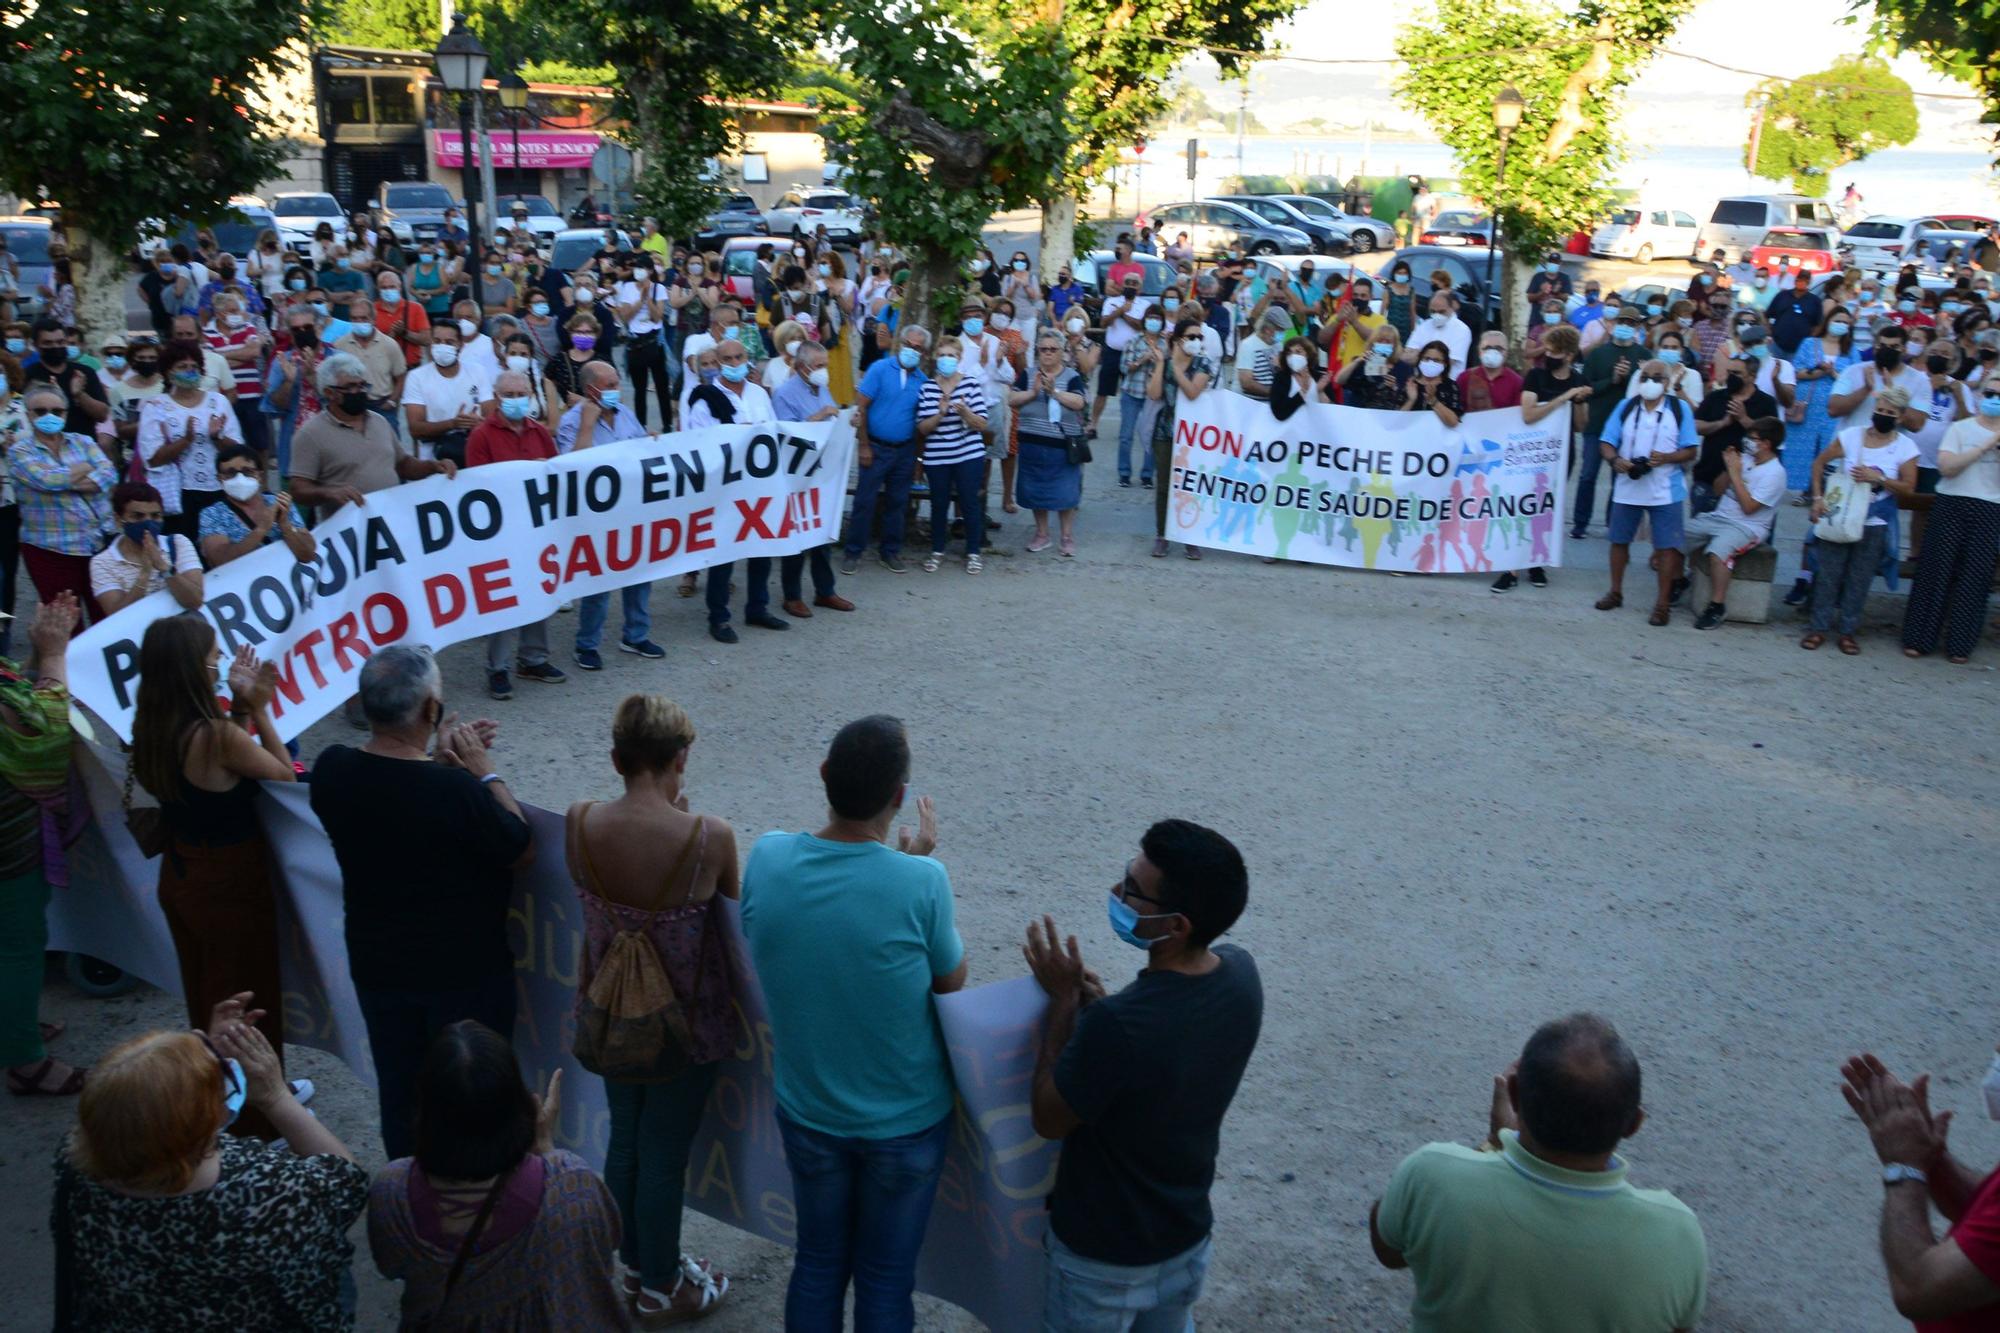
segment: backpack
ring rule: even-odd
[[[682,1002],[648,933],[697,844],[704,840],[704,827],[698,822],[665,880],[660,902],[638,929],[620,927],[608,945],[589,984],[577,993],[573,1053],[582,1067],[611,1081],[656,1084],[672,1080],[693,1064],[693,1041]],[[570,821],[571,835],[589,892],[602,898],[583,834],[583,822],[592,803],[586,803]],[[712,920],[705,922],[701,949],[706,949],[717,928]],[[679,905],[685,906],[694,887],[692,874]],[[695,974],[698,991],[700,972],[699,957]]]
[[[1623,402],[1618,410],[1621,430],[1621,434],[1635,411],[1645,406],[1645,400],[1635,394]],[[1683,422],[1686,404],[1678,393],[1663,394],[1663,399],[1672,405],[1677,430]]]

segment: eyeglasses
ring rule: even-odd
[[[1134,898],[1154,906],[1163,907],[1169,906],[1164,901],[1143,893],[1132,873],[1129,861],[1123,876],[1114,892],[1121,902]]]

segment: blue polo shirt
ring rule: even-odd
[[[908,443],[915,437],[919,393],[928,379],[921,369],[905,371],[892,355],[878,361],[866,372],[857,392],[869,399],[866,418],[870,441],[888,444]]]

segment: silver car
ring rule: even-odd
[[[1362,253],[1393,247],[1396,241],[1394,227],[1371,216],[1345,212],[1334,204],[1318,196],[1301,194],[1282,194],[1271,197],[1291,205],[1310,219],[1325,224],[1337,233],[1345,236],[1352,251]]]

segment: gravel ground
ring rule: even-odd
[[[660,664],[609,653],[605,671],[488,704],[476,643],[445,654],[452,703],[503,721],[500,762],[523,798],[548,806],[610,791],[608,717],[626,691],[661,688],[688,706],[701,732],[689,773],[695,806],[730,818],[744,843],[768,827],[816,827],[823,814],[815,767],[836,726],[867,711],[898,712],[914,734],[915,790],[936,796],[975,984],[1017,974],[1024,922],[1052,911],[1111,980],[1136,962],[1104,924],[1102,900],[1150,820],[1193,817],[1237,839],[1252,870],[1252,905],[1234,938],[1260,959],[1269,1002],[1264,1035],[1223,1136],[1215,1265],[1200,1320],[1215,1329],[1394,1328],[1405,1323],[1409,1280],[1373,1265],[1365,1213],[1400,1156],[1427,1140],[1481,1135],[1489,1082],[1540,1020],[1582,1007],[1610,1015],[1644,1062],[1650,1119],[1628,1153],[1635,1182],[1674,1190],[1701,1216],[1711,1251],[1710,1329],[1897,1329],[1874,1243],[1879,1190],[1866,1140],[1837,1095],[1837,1061],[1870,1045],[1901,1071],[1937,1070],[1936,1101],[1959,1112],[1958,1151],[1977,1164],[2000,1158],[2000,1133],[1980,1115],[1977,1084],[1995,1037],[1994,992],[1965,943],[1995,937],[1997,645],[1965,669],[1903,659],[1881,625],[1865,631],[1863,658],[1800,654],[1790,625],[1647,628],[1647,599],[1601,615],[1603,542],[1578,543],[1551,588],[1491,597],[1482,578],[1404,578],[1228,557],[1147,559],[1151,493],[1116,488],[1109,428],[1088,482],[1077,560],[1025,555],[1026,515],[1010,516],[985,574],[864,571],[841,586],[861,607],[719,646],[704,635],[701,602],[654,590]],[[0,1266],[23,1328],[47,1316],[49,1158],[71,1104],[0,1097]],[[779,1327],[786,1252],[697,1217],[688,1244],[737,1276],[714,1330]],[[178,1022],[178,1002],[148,989],[110,1002],[86,999],[52,974],[44,1011],[71,1024],[59,1051],[82,1061],[128,1034]],[[381,1161],[371,1098],[330,1058],[300,1050],[294,1069],[320,1081],[319,1113],[373,1165]],[[368,1268],[363,1248],[362,1327],[390,1324],[395,1294]],[[923,1304],[922,1329],[977,1328],[948,1306]],[[309,734],[308,752],[352,735],[336,719]],[[551,638],[566,651],[571,618],[560,616]]]

